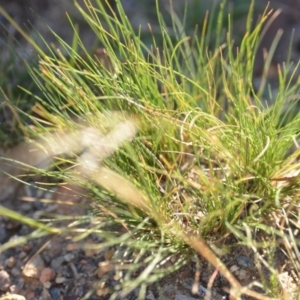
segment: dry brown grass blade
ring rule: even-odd
[[[242,294],[252,297],[259,300],[274,300],[277,298],[271,298],[251,290],[242,286],[241,285],[232,274],[218,257],[214,253],[206,242],[201,237],[197,237],[190,234],[187,234],[182,231],[181,233],[182,237],[186,243],[194,249],[205,259],[210,263],[227,279],[231,286],[230,295],[232,299],[239,299]]]
[[[107,190],[115,195],[120,199],[126,203],[130,205],[134,206],[140,209],[149,215],[152,215],[154,212],[150,202],[131,182],[115,172],[107,168],[103,167],[99,167],[96,172],[92,173],[92,177],[93,181],[103,187]]]

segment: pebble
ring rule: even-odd
[[[5,262],[6,256],[2,253],[0,253],[0,270],[5,269]],[[1,241],[0,243],[1,245]]]
[[[247,277],[247,271],[246,271],[242,269],[238,272],[237,276],[239,279],[240,280],[245,280]]]
[[[15,267],[16,268],[11,269],[11,274],[16,277],[20,277],[21,273],[20,269],[19,269]]]
[[[14,285],[11,285],[9,289],[10,293],[17,293],[19,290],[16,285],[12,284]]]
[[[62,268],[62,266],[65,261],[65,260],[64,256],[60,256],[56,258],[55,258],[52,260],[50,265],[52,269],[56,270],[56,271],[60,272],[60,271]]]
[[[61,296],[63,292],[63,289],[61,287],[57,286],[54,286],[49,289],[49,293],[51,297],[52,300],[57,300],[61,299]],[[66,298],[65,296],[64,299]]]
[[[16,294],[7,293],[1,297],[0,300],[26,300],[26,298],[24,296]]]
[[[49,289],[51,288],[51,282],[48,281],[43,283],[43,287],[48,290]]]
[[[68,280],[64,277],[57,277],[55,280],[55,281],[57,284],[61,284],[67,281]]]
[[[36,255],[36,256],[29,260],[26,264],[23,270],[23,275],[27,277],[34,278],[39,278],[40,275],[42,271],[45,267],[44,262],[40,255]]]
[[[36,296],[34,292],[30,292],[26,294],[26,300],[35,300],[36,298]]]
[[[14,268],[15,264],[16,266],[16,259],[12,256],[10,257],[9,258],[5,260],[5,265],[9,268],[11,269]]]
[[[56,275],[54,270],[50,268],[44,268],[41,273],[41,274],[39,278],[40,282],[43,283],[52,281],[55,277],[55,275]]]
[[[174,300],[195,300],[198,299],[187,295],[181,294],[176,294]]]
[[[83,265],[89,264],[88,263],[88,261],[84,259],[81,259],[79,263]]]
[[[5,292],[9,290],[10,284],[10,276],[5,270],[1,270],[0,273],[0,291]]]
[[[0,227],[0,244],[4,244],[9,238],[10,237],[10,233],[6,228],[5,224],[1,224]]]
[[[27,203],[23,203],[20,207],[19,209],[23,211],[24,212],[30,212],[32,210],[33,204],[29,202],[25,202]]]
[[[50,265],[50,264],[52,260],[51,256],[45,253],[43,253],[43,259],[46,265]]]
[[[250,258],[246,256],[237,256],[236,259],[236,261],[240,267],[247,268],[252,268],[253,266],[253,260]]]
[[[27,255],[23,250],[21,253],[20,251],[19,257],[21,260],[25,258]]]
[[[9,220],[6,224],[6,228],[9,230],[13,231],[17,231],[22,225],[18,222],[13,220]]]
[[[66,296],[65,295],[64,300],[77,300],[82,298],[79,298],[79,296],[75,294],[76,295],[73,294],[71,295]]]
[[[154,295],[152,291],[149,291],[149,292],[146,297],[146,300],[156,300]]]
[[[29,243],[25,244],[22,248],[22,250],[26,253],[28,253],[32,250],[33,246],[31,243]]]
[[[233,273],[239,270],[239,267],[236,265],[232,265],[229,270],[231,270],[229,271]]]
[[[74,254],[70,253],[69,253],[65,255],[64,254],[64,259],[66,262],[70,262],[75,258]]]
[[[49,292],[47,291],[49,290],[44,288],[42,292],[42,299],[45,300],[52,300],[52,298]]]
[[[22,225],[18,233],[19,236],[22,236],[30,234],[31,230],[29,226],[23,225]]]

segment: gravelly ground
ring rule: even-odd
[[[111,265],[110,260],[116,249],[95,250],[81,249],[85,243],[98,244],[102,241],[101,236],[93,234],[86,238],[75,243],[72,239],[72,234],[45,237],[27,241],[24,245],[8,249],[0,254],[0,300],[14,299],[10,295],[18,295],[20,299],[32,300],[36,299],[63,300],[71,300],[80,299],[94,288],[94,293],[87,299],[108,299],[106,289],[119,282]],[[191,293],[197,271],[195,261],[190,263],[178,271],[159,282],[160,289],[155,286],[149,286],[146,299],[155,300],[171,299],[182,300],[204,299],[209,281],[215,275],[212,287],[212,300],[230,299],[224,290],[228,285],[225,279],[217,273],[205,262],[200,259],[200,271],[199,284],[196,295]],[[51,214],[56,214],[74,217],[86,215],[86,201],[80,197],[77,189],[71,186],[67,186],[53,193],[42,193],[33,189],[21,188],[15,198],[3,203],[6,207],[13,208],[18,207],[18,212],[30,217],[41,218]],[[259,280],[258,263],[250,249],[243,247],[236,247],[234,251],[222,257],[223,261],[244,286]],[[0,243],[26,236],[32,230],[27,226],[0,216]],[[284,286],[291,291],[297,286],[289,273],[283,270],[281,275]],[[276,258],[279,266],[283,266],[287,264],[283,255],[278,251]],[[135,289],[132,293],[121,299],[136,300],[139,289]],[[90,228],[94,226],[93,221],[77,228]],[[58,204],[57,200],[67,203],[75,203],[80,205],[74,205]],[[105,285],[99,285],[99,280],[104,278],[106,276]],[[236,241],[229,237],[226,243],[232,244]],[[267,278],[268,272],[262,268]],[[246,297],[242,299],[250,299]]]
[[[116,275],[110,268],[110,257],[114,252],[113,248],[99,251],[86,249],[82,250],[83,243],[96,244],[101,242],[101,236],[94,234],[78,242],[72,241],[72,235],[68,235],[44,237],[29,241],[22,246],[10,248],[0,254],[0,300],[9,299],[8,295],[13,294],[25,297],[25,299],[61,299],[65,300],[80,299],[95,287],[94,293],[87,299],[107,299],[106,289],[117,282]],[[57,193],[42,195],[37,192],[36,201],[32,201],[34,198],[30,190],[21,188],[18,195],[14,196],[13,202],[9,201],[2,203],[9,208],[18,207],[18,211],[24,215],[37,218],[50,214],[57,214],[76,217],[85,214],[85,206],[58,204],[55,201],[58,196],[60,201],[73,202],[84,204],[84,200],[76,196],[76,190],[72,192],[58,191]],[[179,271],[160,281],[161,290],[159,294],[156,286],[150,287],[147,293],[147,299],[164,299],[193,300],[191,292],[195,270],[195,263],[191,263]],[[0,216],[0,244],[28,235],[32,230],[27,226]],[[203,262],[201,278],[197,299],[203,299],[206,284],[212,271]],[[215,299],[226,299],[226,294],[222,289],[224,285],[224,280],[217,276],[213,290]],[[96,286],[103,275],[109,275],[105,285]],[[123,299],[137,299],[137,289]],[[54,203],[43,203],[40,198],[54,200]],[[95,224],[87,223],[83,228],[91,228]],[[236,266],[236,271],[241,270],[240,266]]]
[[[27,299],[54,299],[72,300],[81,299],[91,288],[95,287],[104,273],[111,272],[110,280],[107,280],[107,286],[114,283],[114,272],[107,269],[111,248],[100,252],[78,249],[72,240],[70,236],[53,236],[49,238],[41,238],[27,242],[22,246],[12,248],[0,253],[0,300]],[[39,15],[46,19],[50,26],[66,40],[71,40],[71,29],[66,25],[68,21],[63,10],[68,10],[73,17],[81,23],[78,13],[70,5],[71,1],[57,1],[13,0],[9,1],[0,0],[0,5],[3,5],[20,25],[30,19],[34,25],[49,41],[54,40],[42,20],[37,19],[31,11],[30,7]],[[1,204],[14,209],[26,216],[40,218],[45,212],[63,214],[69,216],[77,216],[86,213],[84,207],[42,202],[41,198],[50,200],[75,201],[82,204],[86,204],[84,199],[76,196],[76,192],[65,192],[63,197],[58,193],[43,195],[36,191],[29,190],[22,187],[16,195],[7,199]],[[195,296],[191,292],[196,270],[195,263],[192,262],[181,270],[161,281],[161,294],[155,286],[149,288],[146,299],[171,299],[182,300],[203,299],[205,289],[209,280],[214,272],[205,262],[201,262],[200,288]],[[258,278],[258,272],[253,254],[250,250],[242,247],[222,258],[228,267],[244,286]],[[0,217],[0,244],[28,235],[31,229],[25,225]],[[134,22],[146,21],[148,17],[147,12],[140,7],[136,9],[134,1],[124,1],[129,14],[134,16]],[[214,294],[211,299],[227,299],[227,295],[223,288],[227,286],[226,282],[221,276],[217,275],[212,289]],[[296,286],[290,273],[282,270],[282,279],[287,290],[291,290]],[[94,40],[94,36],[82,22],[82,36],[86,45],[91,45]],[[106,299],[105,286],[97,286],[93,295],[87,299]],[[88,242],[101,243],[101,237],[93,235],[88,238]],[[281,267],[286,263],[284,257],[278,253],[278,263]],[[138,290],[131,294],[124,299],[136,299]],[[13,27],[9,26],[10,33],[19,37]],[[88,228],[94,225],[91,223],[84,225]],[[87,241],[82,239],[81,243]]]

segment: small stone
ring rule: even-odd
[[[6,228],[9,230],[13,231],[17,231],[22,226],[21,223],[17,222],[18,221],[9,220],[6,225]]]
[[[34,278],[39,278],[40,275],[42,271],[45,267],[44,262],[40,255],[36,255],[33,259],[30,259],[23,269],[23,275],[27,277]]]
[[[46,265],[49,265],[51,263],[52,257],[49,255],[45,253],[43,253],[43,259]]]
[[[43,283],[43,287],[48,290],[49,289],[51,288],[51,282],[48,281]]]
[[[10,276],[5,270],[1,270],[0,273],[0,291],[5,292],[7,292],[9,290],[10,284]]]
[[[45,300],[52,300],[52,298],[48,290],[48,289],[43,288],[42,295],[42,299]]]
[[[75,300],[80,299],[78,295],[76,294],[70,294],[72,295],[68,295],[64,297],[64,300]]]
[[[19,290],[16,285],[11,285],[9,289],[9,292],[12,293],[17,293]]]
[[[236,265],[234,265],[229,268],[230,272],[234,273],[235,272],[239,270],[239,267]]]
[[[63,291],[63,288],[60,286],[54,286],[49,289],[49,293],[51,297],[51,299],[61,299],[61,295]],[[66,299],[67,295],[66,296],[65,294],[64,299]]]
[[[21,272],[19,268],[13,267],[15,268],[11,269],[11,274],[16,277],[20,277]]]
[[[246,256],[237,256],[236,259],[236,261],[240,267],[247,268],[251,268],[253,267],[253,263],[252,259]]]
[[[41,273],[41,274],[39,278],[40,282],[43,283],[52,281],[55,277],[55,275],[56,275],[54,270],[50,268],[44,268]]]
[[[6,293],[8,294],[3,295],[0,299],[1,300],[26,300],[26,298],[24,296],[16,294]]]
[[[25,244],[22,248],[22,250],[26,253],[28,253],[32,250],[33,246],[31,243],[29,243]]]
[[[196,300],[196,298],[186,295],[182,294],[176,294],[174,300]]]
[[[49,213],[53,213],[51,212],[57,211],[58,205],[56,204],[51,204],[53,205],[48,205],[46,209],[46,211]]]
[[[20,251],[19,257],[21,260],[25,258],[27,255],[23,250],[21,253]]]
[[[241,269],[238,274],[237,276],[239,279],[240,280],[245,280],[247,277],[247,272],[245,270]]]
[[[146,297],[146,300],[155,300],[156,298],[154,296],[153,292],[151,291],[150,290]]]
[[[6,242],[8,239],[9,241],[10,233],[7,229],[5,225],[6,224],[0,224],[0,244],[2,244]]]
[[[95,274],[96,269],[97,271],[97,266],[96,268],[95,264],[91,263],[89,264],[81,265],[81,270],[83,271],[80,271],[88,276],[86,277],[93,277]]]
[[[64,277],[57,277],[55,280],[55,281],[57,284],[61,284],[67,281],[68,280]]]
[[[16,264],[16,259],[12,256],[10,257],[7,259],[6,258],[5,264],[8,268],[12,269]]]
[[[5,269],[5,262],[6,256],[2,253],[0,253],[0,270]],[[1,241],[0,243],[1,245]]]
[[[24,212],[30,212],[32,209],[32,205],[33,207],[32,203],[28,202],[24,203],[21,205],[19,209],[23,211]]]
[[[52,260],[50,265],[52,269],[57,270],[55,271],[60,271],[62,267],[64,262],[65,262],[64,256],[60,256]]]
[[[35,300],[36,298],[36,296],[34,292],[30,292],[26,294],[26,300]]]
[[[88,261],[84,259],[81,259],[79,263],[83,265],[89,264],[88,263]]]
[[[66,262],[70,262],[75,258],[74,254],[69,253],[65,255],[64,254],[64,259]]]
[[[22,236],[30,234],[31,230],[29,226],[23,225],[22,225],[18,233],[20,237],[21,236]],[[29,251],[31,251],[30,249]]]
[[[72,251],[78,249],[78,245],[73,243],[68,244],[66,246],[66,250],[68,251]]]

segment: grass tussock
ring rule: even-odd
[[[231,283],[231,295],[236,298],[243,294],[259,299],[281,298],[283,290],[266,288],[270,281],[264,282],[268,296],[241,287],[216,254],[225,247],[223,243],[229,235],[235,236],[239,245],[243,245],[259,253],[262,248],[271,250],[282,240],[287,256],[291,258],[298,276],[300,267],[295,255],[299,241],[293,230],[298,229],[299,162],[298,136],[300,120],[296,101],[286,110],[284,100],[298,94],[299,82],[290,78],[289,68],[278,70],[279,86],[275,102],[267,105],[261,97],[262,86],[258,91],[253,88],[252,82],[255,53],[262,27],[267,18],[267,12],[254,27],[252,19],[253,2],[250,6],[245,32],[240,44],[235,44],[232,38],[232,21],[229,15],[225,36],[221,25],[224,18],[222,3],[218,18],[218,27],[213,34],[217,36],[215,47],[207,37],[211,35],[212,22],[208,14],[201,28],[188,37],[180,21],[174,13],[172,33],[158,12],[161,44],[157,44],[154,33],[151,47],[145,45],[137,32],[133,30],[120,5],[117,12],[108,12],[100,0],[93,6],[86,0],[86,9],[76,6],[96,35],[102,48],[92,53],[82,43],[75,26],[73,46],[68,45],[56,34],[58,44],[43,51],[34,44],[40,58],[38,67],[30,69],[30,74],[42,93],[38,96],[31,95],[34,114],[29,116],[32,125],[27,132],[28,137],[38,137],[39,150],[43,158],[54,157],[51,169],[41,171],[46,176],[65,182],[73,182],[84,187],[92,201],[93,217],[100,221],[101,235],[106,239],[99,247],[122,245],[124,261],[129,255],[132,263],[123,265],[121,280],[111,298],[127,294],[137,286],[141,286],[139,298],[144,299],[145,287],[185,265],[197,251]],[[20,217],[2,208],[0,213],[15,218]],[[45,230],[42,220],[31,225]],[[117,232],[109,230],[117,225],[124,230]],[[271,260],[263,262],[272,270]],[[176,262],[170,265],[164,263],[171,260]],[[140,275],[135,277],[137,269]]]

